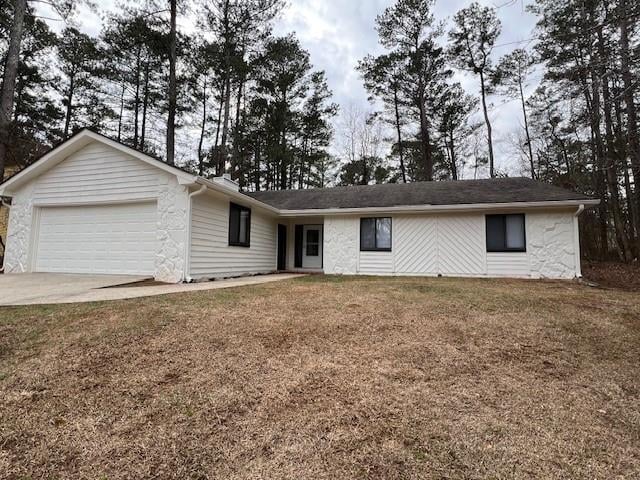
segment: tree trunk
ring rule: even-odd
[[[244,84],[244,79],[239,77],[238,84],[238,88],[236,96],[235,121],[234,129],[233,150],[233,154],[231,160],[231,174],[242,183],[243,172],[241,172],[241,168],[239,145],[240,144],[239,139],[241,132],[240,130],[241,126],[241,119],[242,111],[241,106]]]
[[[458,180],[458,174],[456,161],[457,161],[455,153],[454,136],[454,129],[452,125],[449,130],[449,143],[450,153],[451,171],[453,180]]]
[[[535,169],[534,164],[534,159],[532,149],[531,141],[528,124],[528,118],[526,108],[526,104],[524,96],[521,76],[519,75],[518,79],[518,83],[521,102],[523,113],[524,124],[530,164],[531,174],[532,179],[536,179]]]
[[[582,77],[582,90],[584,94],[590,125],[590,134],[591,152],[593,168],[593,181],[597,195],[600,200],[598,216],[599,225],[598,229],[601,252],[600,251],[601,258],[605,259],[608,255],[609,251],[608,244],[608,233],[607,214],[608,200],[606,192],[607,188],[604,176],[604,165],[602,144],[599,131],[600,125],[599,116],[596,109],[599,108],[597,99],[592,100],[589,91],[589,85],[585,77]]]
[[[400,166],[403,183],[407,183],[406,171],[404,161],[404,147],[402,141],[401,125],[400,121],[399,102],[397,90],[394,86],[394,100],[395,122],[397,134],[398,146]]]
[[[118,121],[118,129],[117,138],[118,142],[121,142],[122,125],[124,109],[125,84],[123,80],[122,87],[120,101],[120,105]]]
[[[144,87],[143,96],[143,103],[142,122],[140,136],[140,149],[144,151],[146,147],[146,134],[147,114],[149,99],[149,77],[150,71],[149,62],[147,61],[145,65]]]
[[[138,146],[139,136],[139,118],[140,90],[140,84],[141,62],[141,54],[142,46],[139,44],[136,56],[136,81],[134,101],[134,127],[133,148],[137,149],[139,145]]]
[[[218,113],[216,121],[216,130],[214,146],[216,148],[218,148],[221,130],[222,114],[223,109],[224,87],[224,83],[220,89],[220,100],[218,108]]]
[[[7,156],[10,133],[12,113],[14,102],[14,94],[17,74],[20,56],[20,49],[23,33],[23,29],[26,6],[26,0],[14,0],[14,12],[13,21],[10,33],[9,42],[3,74],[2,86],[0,92],[0,182],[4,180],[4,174]]]
[[[69,89],[67,93],[67,97],[66,99],[67,103],[65,116],[64,137],[67,138],[69,134],[71,120],[72,114],[72,107],[73,97],[75,86],[75,75],[73,72],[70,77]]]
[[[170,69],[169,76],[168,109],[166,148],[167,162],[170,165],[174,165],[175,161],[175,119],[177,104],[176,66],[177,57],[176,34],[177,0],[170,0],[170,46],[169,59]]]
[[[217,172],[219,176],[223,174],[226,166],[227,146],[230,115],[231,81],[231,43],[229,38],[231,34],[229,15],[229,0],[226,0],[224,7],[224,37],[225,47],[224,70],[223,74],[224,78],[224,94],[223,98],[224,110],[220,148],[218,153]]]
[[[423,98],[423,93],[420,96],[419,108],[420,120],[420,137],[422,149],[422,157],[424,169],[425,181],[433,181],[433,162],[431,153],[429,129],[428,126]]]
[[[481,69],[479,73],[481,82],[481,95],[484,118],[487,130],[487,134],[489,157],[489,161],[490,177],[493,178],[495,177],[494,166],[494,157],[492,141],[492,129],[488,113],[486,102],[486,89],[485,84],[484,73]]]
[[[640,219],[633,191],[628,160],[628,148],[626,140],[626,135],[623,129],[623,117],[620,96],[616,96],[615,104],[616,120],[616,141],[619,151],[619,157],[622,162],[621,166],[624,180],[625,195],[625,199],[627,207],[629,224],[629,232],[632,243],[631,247],[634,258],[638,258],[640,255],[638,232],[638,226],[640,226]]]
[[[597,58],[599,67],[597,72],[601,86],[603,98],[606,144],[606,159],[605,163],[607,184],[609,188],[611,209],[613,216],[616,238],[618,242],[624,261],[631,261],[630,245],[625,230],[625,224],[620,204],[620,197],[618,177],[618,166],[614,137],[612,115],[612,107],[609,89],[606,61],[606,56],[602,26],[597,29],[598,45],[598,52],[599,54]],[[597,81],[593,81],[593,85],[597,87]]]
[[[203,174],[204,168],[203,143],[206,130],[207,108],[207,80],[206,75],[203,80],[203,104],[200,136],[198,146],[198,167],[199,175],[202,176]]]
[[[627,2],[626,0],[620,0],[618,17],[620,24],[620,46],[621,70],[624,90],[623,95],[626,107],[627,121],[627,134],[628,148],[634,180],[634,195],[635,199],[633,212],[635,211],[637,217],[640,217],[640,141],[638,129],[638,125],[637,112],[635,102],[635,90],[637,90],[637,84],[632,75],[630,62],[629,33]],[[636,240],[636,249],[640,252],[640,232],[638,232],[638,237]],[[636,228],[640,230],[640,224],[636,223]]]

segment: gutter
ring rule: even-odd
[[[202,184],[200,188],[193,192],[189,193],[187,207],[187,223],[185,243],[185,247],[184,264],[182,281],[188,283],[192,282],[192,279],[189,274],[190,266],[191,242],[192,208],[192,199],[197,196],[203,194],[207,189],[207,184]]]
[[[524,208],[558,208],[581,207],[584,211],[585,205],[597,205],[601,202],[598,200],[570,200],[564,201],[522,202],[498,203],[468,204],[446,205],[415,205],[384,207],[344,208],[314,209],[290,210],[279,210],[280,217],[335,215],[350,215],[380,213],[416,213],[461,212],[479,210],[494,210],[498,209],[507,210],[516,210]]]

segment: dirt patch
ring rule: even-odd
[[[0,478],[196,478],[333,479],[337,478],[458,479],[503,478],[634,478],[640,470],[640,393],[637,370],[640,359],[640,297],[634,293],[589,288],[568,282],[542,282],[513,280],[309,277],[274,284],[105,303],[11,308],[0,311]]]
[[[582,268],[584,278],[605,288],[622,289],[620,290],[640,292],[640,263],[636,262],[631,264],[627,264],[614,262],[585,262]]]

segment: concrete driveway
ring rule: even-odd
[[[141,281],[150,278],[146,276],[112,275],[70,274],[43,273],[26,273],[22,274],[8,274],[0,275],[0,305],[16,305],[36,303],[58,303],[67,298],[83,294],[93,290]]]
[[[125,285],[151,278],[149,277],[118,275],[94,275],[35,273],[9,274],[0,275],[0,306],[71,303],[76,303],[124,299],[205,290],[209,290],[267,283],[305,276],[301,274],[286,274],[282,273],[244,277],[190,284],[162,284],[138,286]]]

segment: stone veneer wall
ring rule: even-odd
[[[9,209],[5,208],[4,206],[0,205],[0,236],[5,244],[6,245],[9,220]],[[12,176],[18,171],[17,167],[9,167],[5,169],[5,174],[4,176],[5,180]],[[0,257],[4,252],[0,250]]]
[[[326,216],[324,222],[324,239],[323,244],[324,250],[324,272],[328,274],[357,274],[359,251],[359,217],[334,217]]]
[[[28,256],[33,212],[33,194],[35,183],[31,182],[19,191],[12,199],[10,212],[4,264],[6,273],[22,273],[28,271],[29,261]]]
[[[531,276],[538,278],[563,278],[570,279],[576,277],[576,267],[574,237],[574,212],[546,212],[544,213],[529,213],[526,218],[527,248]]]
[[[176,178],[162,175],[158,196],[158,252],[156,256],[156,268],[154,276],[157,280],[172,283],[180,282],[184,278],[185,270],[185,250],[186,246],[188,202],[189,203],[188,190],[185,186],[179,185]]]

